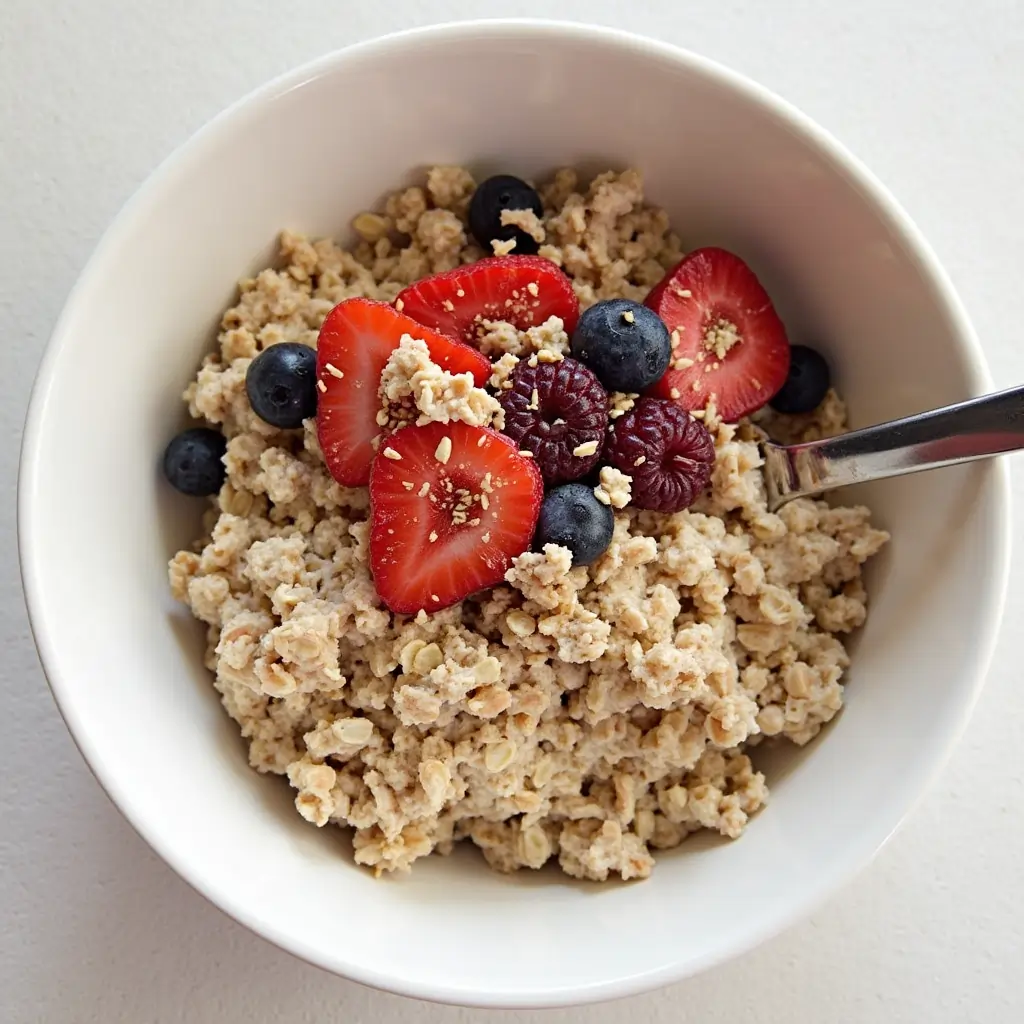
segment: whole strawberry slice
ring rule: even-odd
[[[414,320],[473,345],[480,334],[483,321],[505,321],[522,330],[541,324],[554,315],[560,318],[567,333],[571,334],[579,317],[579,303],[569,279],[556,264],[542,257],[509,255],[502,257],[488,257],[468,265],[418,281],[401,292],[396,300],[396,307]]]
[[[326,464],[333,478],[345,486],[363,486],[369,481],[374,438],[382,432],[376,417],[382,405],[378,393],[382,372],[392,351],[399,346],[402,337],[407,334],[426,343],[433,361],[452,373],[470,372],[478,386],[484,386],[491,373],[490,363],[481,353],[451,338],[438,333],[407,317],[388,304],[363,298],[351,298],[333,307],[321,326],[317,349],[317,434]]]
[[[508,438],[489,429],[456,422],[404,427],[389,437],[373,461],[370,483],[371,513],[370,564],[376,589],[384,603],[394,612],[408,614],[441,610],[477,591],[500,583],[514,558],[530,547],[543,498],[543,484],[540,472]]]
[[[790,348],[785,329],[767,293],[745,261],[724,249],[709,247],[690,252],[652,291],[644,304],[657,313],[672,333],[673,359],[662,379],[650,388],[647,394],[676,401],[686,410],[703,408],[713,394],[721,418],[731,422],[763,406],[784,384],[789,369]]]

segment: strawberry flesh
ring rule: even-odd
[[[324,458],[333,479],[346,486],[362,486],[368,483],[374,451],[373,440],[382,432],[376,418],[381,406],[379,388],[381,375],[390,355],[406,334],[426,342],[433,361],[452,373],[471,373],[477,386],[485,385],[492,371],[489,361],[476,350],[430,329],[404,315],[388,304],[363,298],[352,298],[339,303],[327,316],[320,330],[317,351],[318,404],[317,409],[317,434]]]
[[[521,331],[542,324],[553,315],[560,318],[567,333],[571,335],[579,317],[579,303],[570,280],[555,263],[542,257],[509,255],[502,257],[488,257],[468,265],[418,281],[401,292],[396,300],[396,307],[422,324],[474,345],[484,330],[483,321],[506,321]]]
[[[731,422],[765,405],[786,381],[791,351],[784,327],[761,283],[743,260],[724,249],[709,247],[690,252],[652,291],[644,304],[658,314],[672,333],[673,359],[663,377],[647,391],[648,395],[674,400],[686,410],[703,408],[713,394],[720,417]]]
[[[451,606],[475,592],[501,582],[512,561],[530,546],[543,498],[542,476],[531,460],[520,455],[510,439],[490,429],[454,422],[403,427],[389,436],[374,459],[370,481],[371,514],[370,563],[376,589],[386,606],[396,613],[413,615],[423,608],[430,613]]]

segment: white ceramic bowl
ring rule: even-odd
[[[866,423],[968,397],[990,386],[985,365],[965,314],[930,249],[885,190],[819,127],[763,89],[690,53],[609,31],[559,24],[491,22],[436,28],[379,40],[327,57],[273,82],[213,121],[154,174],[106,234],[66,306],[40,371],[25,435],[20,496],[23,573],[35,635],[56,699],[88,763],[126,816],[171,866],[216,904],[266,938],[327,969],[382,988],[438,1000],[500,1006],[558,1004],[621,995],[673,981],[748,948],[812,908],[871,858],[918,798],[961,730],[980,686],[997,629],[1008,559],[1007,488],[1003,468],[993,463],[887,482],[862,493],[895,539],[869,578],[874,608],[856,649],[845,712],[810,749],[771,763],[772,802],[737,843],[695,841],[660,857],[652,879],[638,884],[584,885],[548,873],[495,876],[470,851],[420,863],[409,878],[379,881],[352,864],[338,830],[317,831],[295,815],[287,786],[249,771],[236,728],[222,712],[201,659],[202,630],[168,595],[164,562],[197,533],[198,503],[172,494],[157,476],[158,454],[183,417],[179,394],[197,366],[238,275],[265,265],[280,227],[345,236],[350,218],[430,162],[465,162],[483,172],[539,173],[563,164],[642,167],[652,200],[666,206],[687,243],[732,246],[755,264],[797,338],[813,338],[825,348],[857,422]]]

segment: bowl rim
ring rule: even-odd
[[[959,716],[924,775],[917,792],[897,818],[841,859],[837,859],[780,914],[760,920],[720,950],[647,972],[568,989],[523,987],[514,991],[457,989],[442,982],[425,984],[356,965],[280,933],[241,903],[213,890],[205,880],[201,866],[175,854],[164,841],[158,822],[128,798],[80,719],[72,685],[55,669],[59,633],[43,617],[40,576],[34,571],[40,539],[33,528],[38,452],[50,392],[82,298],[104,274],[106,261],[128,229],[160,195],[165,183],[186,172],[226,125],[253,115],[277,98],[354,59],[372,58],[393,49],[522,33],[545,39],[571,36],[585,43],[611,45],[681,65],[737,94],[768,115],[782,121],[831,161],[866,197],[905,244],[909,254],[932,285],[955,332],[968,368],[968,385],[976,394],[993,388],[981,346],[952,283],[921,231],[878,178],[823,127],[778,95],[744,75],[693,51],[620,29],[555,19],[514,18],[453,21],[377,36],[324,54],[268,81],[235,101],[177,146],[135,190],[102,235],[71,290],[45,348],[30,395],[21,447],[17,495],[18,543],[21,577],[32,634],[53,697],[74,741],[96,779],[137,834],[191,887],[230,917],[292,955],[322,969],[378,989],[434,1002],[492,1008],[538,1008],[581,1004],[629,996],[682,980],[747,952],[810,914],[866,867],[908,817],[935,780],[965,728],[985,680],[999,633],[1009,576],[1011,536],[1009,471],[1003,459],[991,465],[994,523],[993,560],[1000,568],[992,575],[988,598],[990,612],[976,638],[975,668]]]

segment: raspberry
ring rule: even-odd
[[[514,440],[520,449],[531,451],[547,485],[575,480],[587,474],[599,462],[608,424],[608,401],[606,393],[595,375],[577,360],[565,359],[557,363],[539,363],[532,367],[528,361],[520,362],[511,376],[511,388],[502,392],[499,399],[506,412],[504,433]],[[573,454],[582,447],[584,454]]]
[[[632,477],[632,504],[640,508],[663,512],[678,512],[691,505],[708,484],[715,459],[714,442],[705,427],[672,401],[642,397],[630,411],[616,421],[605,448],[604,460]]]

